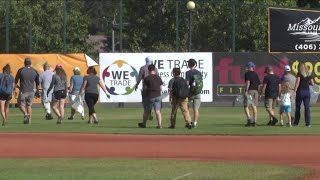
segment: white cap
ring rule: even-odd
[[[80,68],[78,67],[76,67],[72,70],[76,71],[80,71]]]
[[[153,61],[149,55],[147,58],[146,56],[146,60],[145,58],[146,61],[147,66],[148,65],[152,64]]]
[[[291,69],[289,65],[286,65],[284,68],[285,71],[291,71]]]

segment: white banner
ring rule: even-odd
[[[145,58],[150,56],[159,73],[159,75],[164,83],[162,87],[163,101],[168,102],[169,101],[168,92],[168,83],[172,78],[171,72],[174,67],[181,67],[181,76],[185,78],[185,72],[189,70],[187,62],[191,57],[197,61],[197,68],[202,74],[204,83],[203,90],[201,94],[201,98],[202,102],[212,102],[212,89],[213,91],[212,82],[212,53],[99,53],[100,64],[100,76],[105,83],[108,91],[111,96],[110,100],[107,98],[103,91],[100,91],[100,102],[141,102],[141,96],[142,82],[141,82],[136,92],[134,89],[140,68],[140,67],[145,65]]]

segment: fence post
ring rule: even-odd
[[[235,52],[235,47],[236,41],[235,43],[236,39],[235,41],[236,31],[236,12],[235,14],[236,9],[235,8],[237,7],[235,7],[237,3],[237,0],[233,0],[232,5],[232,52]]]
[[[10,17],[10,0],[6,0],[6,13],[5,17],[6,29],[6,43],[5,50],[6,48],[6,53],[9,53],[9,44],[10,38],[9,40],[9,35],[10,21],[9,23]]]

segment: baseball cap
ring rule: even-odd
[[[57,63],[56,68],[62,68],[62,64],[58,64]]]
[[[149,55],[147,58],[146,56],[146,60],[145,58],[146,61],[147,66],[148,65],[152,64],[153,61]]]
[[[197,64],[196,60],[192,58],[187,61],[189,63],[187,64],[193,66]]]
[[[24,64],[27,65],[31,65],[31,60],[28,56],[27,58],[25,58]]]
[[[76,71],[80,71],[80,68],[78,67],[74,67],[74,69],[72,70]]]
[[[247,68],[255,68],[255,64],[254,63],[250,61],[250,63],[249,61],[246,65]]]
[[[291,71],[291,69],[289,65],[286,65],[284,68],[285,71]]]
[[[267,66],[265,69],[264,73],[268,73],[273,70],[272,66]]]

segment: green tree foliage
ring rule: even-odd
[[[19,0],[15,1],[10,1],[10,52],[21,53],[29,52],[31,42],[31,48],[33,53],[54,53],[63,52],[63,36],[64,32],[63,29],[64,15],[63,11],[64,7],[64,0],[58,0],[36,1],[30,0]],[[66,32],[67,52],[82,52],[88,50],[89,46],[86,42],[86,39],[88,35],[88,26],[90,21],[89,17],[86,13],[84,2],[75,0],[67,0],[67,10],[66,15],[67,25]],[[5,6],[0,6],[1,15],[0,18],[1,22],[5,22]],[[5,38],[5,34],[1,32],[1,43]],[[5,43],[0,44],[1,51],[4,51],[4,47]]]

